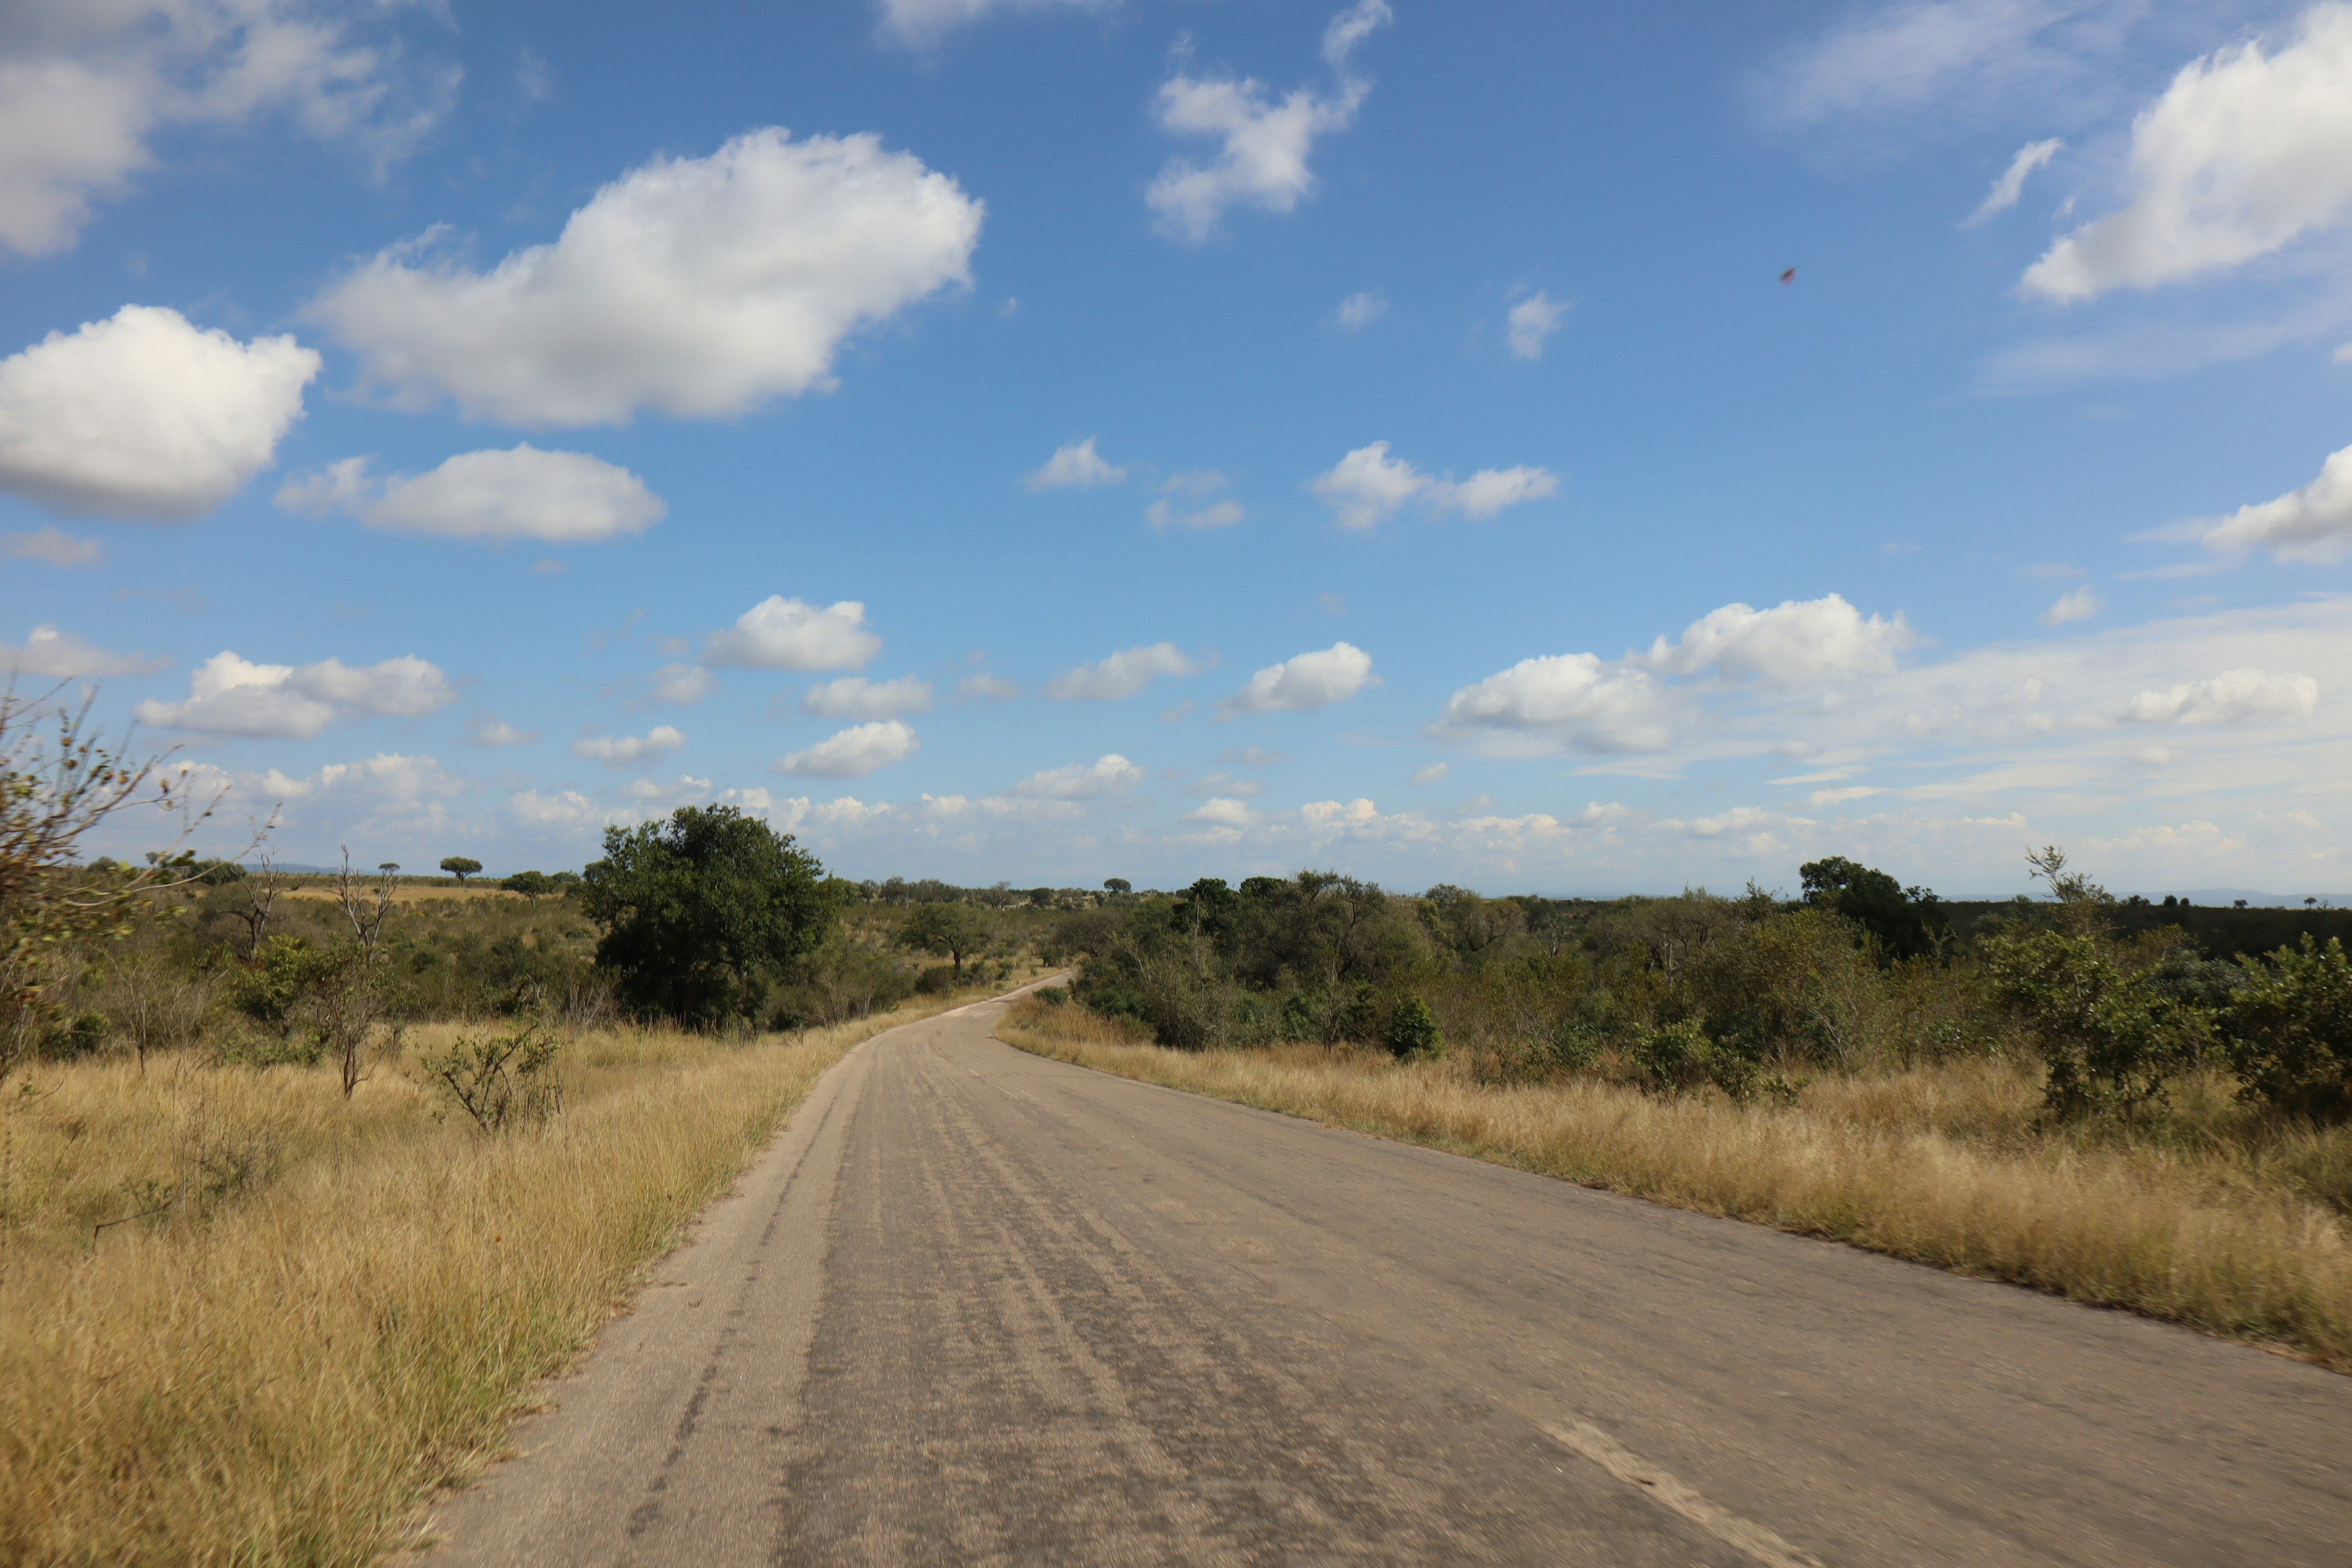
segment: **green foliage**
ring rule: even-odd
[[[698,1027],[761,1015],[767,993],[790,963],[822,944],[837,914],[837,900],[824,886],[820,863],[761,821],[730,806],[679,807],[668,821],[606,830],[603,857],[583,876],[581,897],[586,915],[604,930],[595,962],[616,978],[625,1003]]]
[[[1656,1093],[1677,1094],[1712,1086],[1740,1100],[1753,1096],[1762,1077],[1759,1063],[1732,1044],[1712,1038],[1697,1019],[1684,1020],[1635,1028],[1627,1053],[1645,1088]]]
[[[1392,1054],[1400,1058],[1433,1057],[1443,1054],[1444,1041],[1438,1020],[1426,1002],[1418,995],[1408,995],[1396,1005],[1382,1033],[1381,1041]]]
[[[477,859],[465,857],[452,856],[439,861],[439,869],[456,878],[461,886],[468,877],[480,872],[483,868],[482,863]]]
[[[2171,996],[2156,981],[2152,965],[2132,963],[2132,955],[2098,932],[2016,927],[1997,932],[1980,942],[1989,989],[2026,1020],[2047,1066],[2045,1103],[2062,1117],[2097,1112],[2132,1114],[2162,1100],[2167,1079],[2193,1061],[2212,1036],[2212,1016],[2206,1007]]]
[[[1133,890],[1131,882],[1126,879],[1114,877],[1105,879],[1103,886],[1105,890],[1114,895],[1125,895],[1131,894]]]
[[[445,1099],[442,1114],[452,1109],[463,1110],[483,1132],[494,1134],[545,1121],[562,1110],[562,1090],[555,1068],[562,1043],[530,1025],[505,1035],[459,1037],[446,1051],[422,1057],[419,1068]]]
[[[2352,1119],[2352,963],[2339,940],[2332,938],[2321,948],[2306,934],[2298,949],[2282,949],[2270,955],[2267,963],[2253,965],[2245,984],[2235,992],[2227,1012],[2228,1050],[2246,1098],[2280,1111],[2329,1122]]]
[[[1893,876],[1842,857],[1829,857],[1799,868],[1806,903],[1841,915],[1870,936],[1883,959],[1890,961],[1939,953],[1948,935],[1948,923],[1934,892],[1916,887],[1906,889]]]
[[[960,980],[965,960],[984,951],[994,938],[996,924],[986,910],[961,901],[917,904],[899,927],[897,939],[902,947],[950,958],[955,976]]]
[[[540,898],[558,890],[558,885],[545,873],[533,869],[514,873],[502,879],[499,885],[503,889],[522,895],[535,902]]]

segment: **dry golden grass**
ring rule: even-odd
[[[2225,1122],[2231,1111],[2214,1085],[2184,1085],[2188,1114],[2164,1137],[2047,1131],[2038,1122],[2034,1082],[2017,1069],[1985,1062],[1811,1083],[1794,1108],[1736,1105],[1717,1098],[1660,1099],[1590,1077],[1527,1086],[1478,1083],[1443,1061],[1411,1062],[1306,1046],[1267,1052],[1188,1054],[1159,1047],[1137,1026],[1031,1002],[1010,1012],[999,1035],[1015,1046],[1089,1068],[1447,1150],[1691,1209],[1761,1223],[2291,1349],[2338,1370],[2352,1370],[2352,1226],[2313,1194],[2303,1171],[2352,1168],[2352,1143],[2344,1131],[2250,1141],[2200,1133],[2203,1122]]]
[[[490,1139],[460,1116],[439,1121],[413,1067],[386,1066],[346,1104],[331,1068],[253,1070],[175,1061],[79,1065],[37,1071],[6,1112],[9,1173],[0,1226],[0,1563],[360,1563],[398,1543],[427,1489],[465,1477],[493,1448],[533,1383],[576,1358],[650,1260],[741,1170],[823,1071],[862,1037],[961,998],[942,999],[842,1030],[733,1045],[673,1032],[614,1030],[574,1040],[562,1058],[567,1110],[544,1128]],[[176,1202],[153,1216],[92,1230],[175,1193]]]

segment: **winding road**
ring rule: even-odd
[[[1095,1073],[1018,1052],[991,1038],[998,1001],[878,1035],[831,1072],[745,1179],[515,1439],[520,1455],[439,1510],[435,1564],[1507,1563],[1642,1565],[2207,1564],[2248,1568],[2352,1564],[2352,1379],[2151,1321]]]

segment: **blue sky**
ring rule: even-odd
[[[285,858],[577,866],[607,826],[715,799],[761,812],[849,876],[1139,885],[1332,865],[1400,885],[1573,891],[1793,883],[1801,859],[1843,852],[1955,892],[2021,887],[2023,848],[2054,840],[2119,888],[2344,889],[2351,664],[2352,283],[2352,8],[1956,0],[1844,6],[995,0],[532,6],[278,0],[19,0],[0,22],[0,651],[26,691],[68,681],[224,804],[207,835],[226,845],[275,808]]]

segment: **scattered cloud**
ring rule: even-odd
[[[689,737],[676,728],[667,724],[656,726],[644,736],[616,736],[585,737],[572,742],[570,749],[574,755],[618,769],[628,769],[683,749]]]
[[[488,748],[512,747],[534,743],[541,737],[539,731],[524,731],[505,721],[490,716],[485,716],[473,721],[468,727],[469,737],[475,744]]]
[[[0,672],[10,678],[21,675],[57,679],[75,679],[107,676],[152,674],[170,662],[142,655],[112,653],[47,624],[36,626],[23,646],[0,643]]]
[[[300,667],[256,663],[224,649],[192,673],[189,698],[180,702],[144,700],[135,710],[141,722],[217,736],[310,739],[332,722],[369,716],[414,718],[432,713],[457,699],[454,688],[437,667],[414,655],[392,658],[372,666],[348,667],[336,658]]]
[[[2061,595],[2038,617],[2044,626],[2054,627],[2095,617],[2105,608],[2105,601],[2095,587],[2086,584]]]
[[[955,28],[1001,13],[1055,10],[1105,9],[1113,0],[878,0],[882,31],[887,37],[909,47],[929,47]]]
[[[671,663],[657,669],[647,679],[647,702],[655,706],[689,707],[698,704],[719,689],[718,680],[706,668],[684,663]]]
[[[882,640],[865,628],[865,605],[846,600],[821,609],[795,598],[772,595],[740,616],[733,626],[710,637],[702,660],[711,665],[807,671],[861,668],[880,651]]]
[[[1441,737],[1500,741],[1505,750],[1520,750],[1524,742],[1542,750],[1561,745],[1590,752],[1614,753],[1664,751],[1673,741],[1675,713],[1669,692],[1645,670],[1604,663],[1592,654],[1534,657],[1452,694],[1435,728]]]
[[[2310,715],[2318,704],[2319,684],[2310,676],[2247,668],[2229,670],[2210,679],[2181,684],[2164,691],[2145,690],[2125,706],[2120,716],[2130,721],[2147,723],[2241,723],[2265,719],[2298,719]]]
[[[1390,304],[1384,296],[1376,291],[1367,290],[1353,294],[1345,299],[1337,309],[1334,319],[1338,326],[1349,332],[1360,331],[1386,314]]]
[[[1351,531],[1368,531],[1391,517],[1408,502],[1417,502],[1431,517],[1459,515],[1475,520],[1489,517],[1507,507],[1551,496],[1559,489],[1556,477],[1544,468],[1530,467],[1479,470],[1462,482],[1437,479],[1391,455],[1391,443],[1383,439],[1349,452],[1334,468],[1312,480],[1310,489],[1332,508],[1339,526]]]
[[[1033,491],[1064,488],[1101,486],[1124,482],[1129,473],[1127,467],[1111,464],[1098,455],[1096,437],[1090,436],[1080,442],[1068,443],[1059,447],[1045,465],[1026,477],[1026,486]]]
[[[1114,700],[1136,696],[1159,678],[1191,676],[1209,667],[1188,657],[1171,641],[1118,650],[1100,660],[1061,672],[1047,684],[1046,696],[1059,700]]]
[[[1338,79],[1338,94],[1328,98],[1311,87],[1300,87],[1276,101],[1255,79],[1200,79],[1181,72],[1160,88],[1158,107],[1160,126],[1172,134],[1218,137],[1223,144],[1216,159],[1204,165],[1182,157],[1171,159],[1146,193],[1162,234],[1195,245],[1213,237],[1227,208],[1238,205],[1286,215],[1314,188],[1309,161],[1317,139],[1349,127],[1370,90],[1370,82],[1349,72],[1350,53],[1369,34],[1392,18],[1385,0],[1360,0],[1333,18],[1324,36],[1324,56]]]
[[[365,23],[384,21],[394,7],[318,0],[119,0],[110,4],[14,6],[5,23],[9,58],[0,68],[0,246],[26,256],[57,255],[73,247],[97,200],[119,195],[156,162],[150,142],[168,127],[246,125],[280,115],[313,137],[348,141],[379,169],[405,152],[448,111],[458,77],[454,68],[405,68],[398,40],[364,41]]]
[[[1328,649],[1302,654],[1256,671],[1246,686],[1221,705],[1228,714],[1311,711],[1353,697],[1374,681],[1370,655],[1342,640]]]
[[[1218,829],[1238,830],[1251,826],[1257,818],[1246,801],[1229,797],[1213,797],[1182,816],[1182,821]]]
[[[1980,205],[1961,223],[1962,227],[1971,227],[2017,205],[2028,177],[2050,163],[2065,145],[2061,139],[2052,138],[2032,142],[2020,149],[2003,173],[1997,178]]]
[[[838,732],[813,747],[788,754],[775,764],[776,771],[788,774],[832,779],[857,779],[908,759],[919,751],[919,742],[913,729],[897,719],[856,725]]]
[[[2128,199],[2124,206],[2064,236],[2023,274],[2024,292],[2057,301],[2088,300],[2117,288],[2148,289],[2234,268],[2317,232],[2340,226],[2352,213],[2352,6],[2330,1],[2305,11],[2289,43],[2268,53],[2258,37],[2192,61],[2133,123]]]
[[[1146,771],[1120,754],[1108,752],[1092,764],[1075,763],[1033,774],[1014,786],[1013,794],[1024,798],[1076,801],[1125,793],[1145,782]]]
[[[1174,526],[1195,530],[1211,530],[1233,526],[1245,520],[1247,511],[1240,502],[1227,499],[1202,508],[1180,512],[1164,498],[1152,503],[1147,510],[1146,518],[1155,529],[1164,531]]]
[[[2334,563],[2352,552],[2352,446],[2331,454],[2312,483],[2268,501],[2248,505],[2200,529],[2206,548],[2226,555],[2266,548],[2276,560]]]
[[[1221,752],[1217,760],[1223,763],[1262,767],[1272,767],[1286,760],[1287,754],[1254,744]]]
[[[52,525],[35,531],[0,534],[0,552],[13,558],[37,561],[64,569],[102,566],[108,560],[107,552],[99,541],[67,533]]]
[[[1023,695],[1023,689],[1018,683],[1005,677],[991,672],[980,672],[966,676],[957,682],[955,689],[958,700],[963,702],[992,701],[1015,700]]]
[[[530,426],[624,423],[642,407],[681,417],[725,416],[830,384],[833,358],[845,339],[951,284],[964,283],[982,220],[982,205],[909,154],[887,152],[874,134],[800,139],[772,127],[736,137],[708,158],[657,158],[605,186],[572,216],[557,241],[514,252],[487,273],[426,253],[436,236],[383,251],[334,283],[310,310],[362,360],[367,382],[406,406],[447,397],[467,415]]]
[[[279,442],[301,414],[304,388],[321,368],[320,357],[289,336],[263,337],[243,344],[220,330],[201,330],[170,309],[127,305],[107,321],[86,323],[71,334],[58,332],[0,362],[0,487],[61,512],[162,521],[186,519],[211,510],[270,465]]]
[[[1263,781],[1253,779],[1239,779],[1221,772],[1206,775],[1184,785],[1185,793],[1195,795],[1225,795],[1246,799],[1262,795],[1265,786]]]
[[[1690,625],[1677,642],[1659,637],[1646,654],[1633,656],[1627,662],[1640,668],[1685,677],[1710,673],[1731,682],[1755,679],[1772,687],[1791,688],[1830,679],[1893,673],[1897,654],[1918,641],[1903,616],[1866,617],[1836,593],[1811,601],[1786,601],[1772,609],[1759,610],[1739,602],[1722,606]]]
[[[522,443],[509,450],[482,450],[454,456],[425,474],[377,479],[367,472],[370,459],[355,457],[288,482],[275,498],[281,508],[315,516],[341,511],[375,529],[499,542],[524,538],[551,543],[594,542],[640,533],[665,517],[667,505],[629,470],[585,454],[544,450]]]
[[[863,677],[845,677],[817,685],[805,693],[800,705],[803,713],[822,717],[868,720],[883,720],[928,711],[933,706],[934,691],[930,682],[910,674],[886,681],[874,681]]]
[[[1450,775],[1451,764],[1443,761],[1422,767],[1412,774],[1408,781],[1409,784],[1417,787],[1426,786],[1442,782]]]
[[[1571,301],[1557,301],[1540,290],[1516,303],[1507,313],[1507,342],[1514,357],[1530,362],[1541,358],[1547,340],[1560,329],[1573,306]]]

